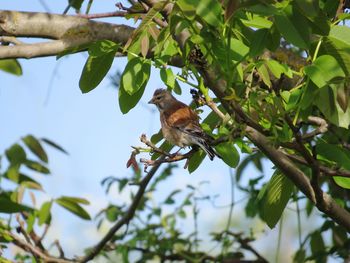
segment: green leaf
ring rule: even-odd
[[[293,185],[287,177],[277,170],[272,177],[267,185],[262,201],[262,218],[267,224],[270,228],[274,228],[281,216],[288,202],[290,197],[293,190]]]
[[[293,258],[293,262],[296,263],[303,263],[305,262],[306,254],[305,250],[303,249],[299,249],[295,254]]]
[[[18,203],[11,201],[9,197],[5,195],[1,194],[0,197],[0,213],[7,213],[7,214],[11,213],[15,213],[23,211],[32,211],[32,208],[28,207],[29,206],[22,205]]]
[[[26,137],[22,138],[22,140],[31,151],[33,153],[41,160],[46,163],[48,162],[48,157],[45,151],[38,140],[33,136],[31,135],[27,135]]]
[[[259,75],[263,81],[266,86],[271,87],[272,84],[270,78],[269,73],[265,65],[263,65],[265,64],[260,62],[260,63],[257,64],[256,68],[258,72]]]
[[[315,0],[297,0],[295,5],[294,5],[298,10],[308,21],[312,29],[312,32],[319,35],[326,36],[329,34],[330,26],[331,24],[329,20],[325,14],[320,10],[319,5],[319,1]]]
[[[153,134],[151,138],[151,142],[154,144],[156,144],[162,140],[163,138],[162,130],[160,129],[158,132],[158,133]]]
[[[51,215],[51,213],[52,201],[48,202],[44,202],[41,207],[39,211],[38,212],[38,217],[39,219],[38,224],[41,225],[45,223],[48,223],[50,219]]]
[[[308,85],[302,88],[303,92],[303,96],[299,104],[299,106],[302,108],[300,109],[305,109],[309,107],[314,101],[314,99],[319,89],[312,81],[308,83]]]
[[[325,38],[321,45],[320,54],[328,54],[333,56],[338,62],[342,67],[344,71],[348,75],[350,74],[349,70],[350,66],[350,27],[337,25],[332,27],[329,33],[329,36]]]
[[[108,53],[104,55],[99,57],[95,57],[89,56],[89,57],[86,62],[81,75],[79,82],[79,86],[83,94],[89,92],[98,86],[108,72],[112,64],[114,58],[114,54],[112,53]]]
[[[23,164],[27,165],[25,166],[32,170],[36,171],[43,174],[50,174],[50,170],[48,168],[41,164],[35,161],[29,160],[25,160],[27,161]]]
[[[0,243],[8,243],[12,241],[13,239],[7,230],[6,230],[2,228],[0,228]],[[0,257],[0,262],[3,263],[11,263],[13,262],[2,257]],[[2,248],[6,248],[7,247],[3,244],[1,244]]]
[[[178,216],[181,218],[185,219],[187,217],[186,212],[182,209],[181,208],[178,212]]]
[[[123,179],[119,179],[118,182],[119,182],[118,187],[119,192],[120,194],[128,183],[130,181],[126,178],[121,178]]]
[[[200,151],[195,152],[189,160],[188,165],[188,169],[189,173],[193,173],[200,165],[204,159],[206,155],[203,150],[198,150]]]
[[[160,71],[160,76],[162,80],[169,88],[174,89],[175,85],[175,77],[171,69],[170,68],[166,68],[162,67]]]
[[[301,89],[296,89],[291,91],[285,91],[281,92],[281,95],[285,102],[285,110],[288,111],[294,109],[301,104],[299,104],[300,99],[303,94]]]
[[[2,70],[8,73],[9,73],[13,74],[17,76],[21,76],[22,74],[22,68],[18,61],[15,59],[0,59],[0,70]]]
[[[318,1],[312,0],[296,0],[297,5],[299,6],[301,11],[302,11],[307,15],[311,17],[317,16],[319,11]]]
[[[196,6],[198,5],[199,1],[200,0],[180,0],[176,1],[177,6],[181,9],[185,17],[189,19],[189,20],[193,20],[195,18],[196,12]]]
[[[350,28],[347,26],[336,25],[332,27],[330,33],[329,31],[329,36],[334,39],[336,39],[342,42],[347,45],[350,45]]]
[[[28,234],[29,233],[32,232],[36,217],[36,212],[32,213],[31,212],[28,216],[27,220],[26,221],[27,226],[26,230]]]
[[[181,192],[181,190],[179,189],[175,189],[177,190],[172,191],[167,197],[164,202],[164,204],[166,204],[170,205],[175,203],[175,200],[172,198],[177,194]]]
[[[131,96],[138,92],[139,90],[144,88],[146,86],[150,76],[151,64],[149,60],[147,59],[143,59],[139,57],[135,57],[130,60],[129,61],[125,68],[123,73],[121,77],[120,88],[124,90],[127,94]]]
[[[321,141],[323,140],[318,140],[316,146],[316,151],[318,155],[324,159],[329,160],[334,162],[339,166],[344,169],[350,170],[350,158],[341,146],[328,143]]]
[[[241,20],[244,25],[248,27],[251,27],[259,29],[270,29],[273,24],[269,19],[268,17],[261,16],[256,14],[246,13],[246,18]],[[255,31],[256,32],[260,30]]]
[[[312,65],[305,67],[305,72],[316,85],[320,88],[326,86],[333,79],[339,77],[345,77],[345,76],[344,72],[338,62],[333,56],[327,55],[322,55],[315,60]]]
[[[17,165],[10,165],[6,172],[5,171],[4,177],[18,184],[19,183],[19,179],[20,175],[19,170],[21,165],[19,164],[15,164]]]
[[[196,14],[200,17],[207,23],[212,26],[217,27],[221,25],[222,23],[222,9],[220,4],[219,1],[215,0],[199,0],[196,6]]]
[[[216,146],[215,147],[216,150],[222,158],[225,163],[231,167],[235,168],[239,164],[240,156],[237,150],[232,142],[225,142],[227,143],[222,143]]]
[[[245,8],[249,11],[255,14],[259,14],[265,16],[270,16],[278,13],[278,9],[273,5],[269,4],[256,4],[249,6],[249,5]]]
[[[274,51],[280,46],[281,36],[275,24],[270,28],[269,33],[269,37],[267,39],[266,48],[267,48],[272,51]]]
[[[40,140],[44,142],[57,150],[61,151],[63,153],[68,155],[68,152],[66,150],[56,143],[46,138],[41,138]]]
[[[66,209],[79,217],[86,220],[90,220],[91,218],[89,214],[87,213],[85,209],[80,206],[77,202],[72,201],[72,199],[70,198],[65,197],[61,197],[57,199],[56,198],[55,202],[62,207]]]
[[[26,154],[23,148],[18,144],[14,144],[8,149],[7,149],[5,153],[8,160],[12,165],[20,164],[26,161]]]
[[[132,95],[129,95],[124,89],[120,87],[118,97],[119,95],[119,107],[122,113],[125,114],[129,112],[132,108],[134,108],[141,98],[143,94],[145,89],[145,84],[144,86],[137,91],[137,92]]]
[[[106,218],[111,222],[115,222],[118,218],[121,213],[121,211],[115,206],[110,206],[106,211]]]
[[[250,47],[250,56],[253,57],[260,55],[264,50],[267,44],[268,39],[270,35],[268,29],[260,29],[256,31],[255,32],[253,36],[252,43],[252,44]]]
[[[241,41],[237,39],[233,38],[231,38],[231,51],[232,53],[231,58],[236,61],[242,61],[249,53],[249,47],[247,46]],[[226,54],[225,54],[226,56],[228,55]]]
[[[336,184],[343,188],[348,189],[350,189],[350,178],[342,177],[338,176],[334,176],[333,178]]]
[[[97,57],[105,55],[107,53],[115,52],[118,50],[119,46],[118,44],[112,41],[108,40],[99,40],[89,46],[88,52],[89,56]]]
[[[321,88],[313,99],[314,103],[321,111],[326,117],[329,121],[338,126],[347,129],[350,124],[350,108],[348,104],[348,108],[344,113],[344,111],[337,102],[336,95],[337,87],[333,85],[330,87],[326,86],[326,87]]]
[[[23,185],[25,187],[30,189],[43,190],[42,185],[25,174],[19,173],[18,168],[20,167],[15,167],[11,166],[5,174],[3,174],[3,177],[16,183],[19,185]]]
[[[95,44],[89,48],[89,52],[90,56],[88,58],[85,64],[80,78],[79,84],[80,90],[81,88],[82,93],[86,93],[92,90],[97,87],[106,75],[112,65],[115,55],[116,51],[118,50],[119,46],[113,42],[109,41],[100,41]]]
[[[68,4],[77,10],[80,10],[82,4],[84,0],[69,0],[68,2],[70,3]]]
[[[89,205],[90,203],[87,199],[83,198],[75,197],[67,196],[63,196],[60,198],[62,198],[69,201],[76,203],[85,204],[85,205]]]
[[[325,251],[325,245],[321,234],[320,231],[315,231],[311,236],[310,242],[311,250],[312,253],[314,258],[316,259],[316,262],[321,262],[319,263],[327,262],[327,257],[323,254],[327,253]]]
[[[212,26],[217,27],[221,25],[222,23],[222,9],[220,4],[219,1],[213,0],[178,0],[176,3],[178,7],[182,10],[184,16],[190,20],[194,19],[196,14],[207,23]]]
[[[290,78],[294,77],[293,76],[293,74],[291,70],[287,65],[283,64],[281,64],[275,60],[271,59],[269,61],[268,59],[265,63],[271,72],[275,77],[279,79],[281,76],[283,74]]]
[[[307,16],[310,25],[313,33],[316,34],[323,36],[328,36],[329,32],[330,32],[331,24],[330,22],[325,15],[320,12],[317,16],[313,17],[311,17]]]
[[[22,182],[19,184],[25,188],[36,190],[40,190],[43,191],[43,189],[40,183],[37,182],[33,180],[31,180],[33,181],[27,180]]]
[[[296,46],[304,49],[308,49],[310,42],[310,33],[311,31],[308,25],[307,21],[304,16],[303,16],[294,8],[289,4],[287,7],[282,10],[276,15],[274,17],[276,26],[279,31],[284,38],[289,42]]]

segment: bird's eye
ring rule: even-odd
[[[162,98],[159,96],[155,98],[157,99],[155,100],[160,100]]]

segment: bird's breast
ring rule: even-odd
[[[163,136],[166,140],[172,144],[176,145],[180,147],[183,147],[187,146],[192,145],[191,141],[188,134],[185,133],[176,128],[169,126],[166,121],[161,121],[162,130]]]

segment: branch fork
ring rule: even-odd
[[[151,166],[159,165],[162,163],[167,163],[176,162],[181,160],[188,159],[187,160],[185,164],[184,169],[186,169],[188,165],[188,162],[189,158],[198,150],[195,148],[191,149],[191,150],[184,154],[179,154],[178,151],[172,154],[165,151],[161,149],[156,146],[149,140],[148,139],[145,134],[141,134],[140,141],[149,147],[149,151],[151,152],[158,153],[165,157],[166,158],[162,158],[154,160],[144,158],[140,158],[140,162],[144,164],[144,171],[146,172],[148,167]]]

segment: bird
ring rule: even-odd
[[[199,118],[196,112],[194,111],[188,106],[174,97],[171,92],[165,89],[156,89],[152,98],[148,103],[156,106],[160,113],[160,120],[163,137],[169,142],[182,148],[186,146],[190,146],[195,147],[196,145],[203,149],[210,159],[213,160],[215,156],[219,156],[210,145],[210,144],[214,139],[203,131],[199,123]]]

